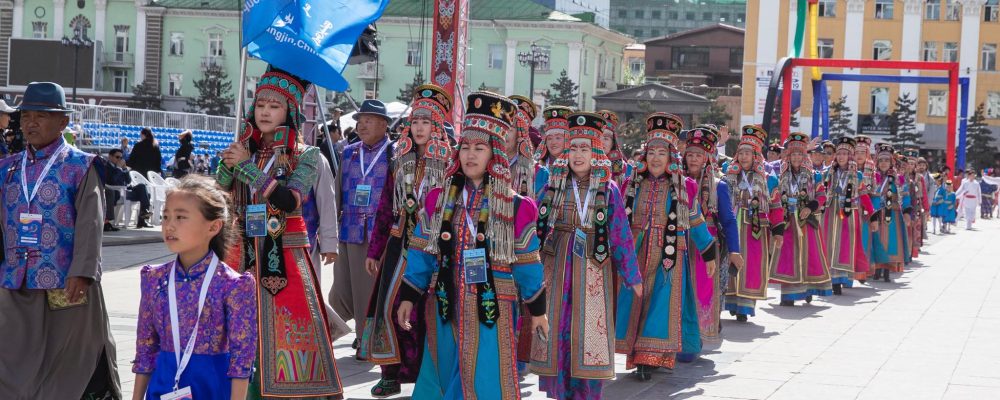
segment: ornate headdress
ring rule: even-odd
[[[574,111],[571,108],[563,106],[551,106],[544,109],[543,116],[545,120],[543,128],[543,138],[535,154],[535,159],[540,162],[544,162],[546,158],[550,157],[554,159],[559,157],[559,154],[552,154],[548,151],[545,137],[552,133],[567,133],[569,126],[568,116]]]
[[[894,160],[896,152],[893,146],[883,143],[881,143],[876,146],[876,158],[878,159],[885,158],[889,158],[890,160]]]
[[[252,143],[253,148],[247,147],[253,152],[260,141],[261,135],[255,120],[255,107],[256,101],[262,99],[283,102],[287,105],[288,111],[285,124],[276,131],[273,146],[277,148],[282,147],[294,148],[297,142],[302,120],[301,107],[306,88],[310,83],[275,67],[269,66],[267,71],[261,77],[257,85],[254,102],[251,103],[246,113],[245,122],[239,140],[246,145]]]
[[[513,174],[513,183],[516,191],[521,194],[535,199],[534,186],[534,147],[531,140],[530,134],[531,122],[536,118],[537,106],[526,96],[514,95],[509,98],[517,107],[515,127],[517,134],[517,141],[516,148],[517,156],[511,167]]]
[[[795,152],[807,153],[809,149],[810,138],[806,135],[800,132],[793,132],[788,135],[783,147],[790,153]]]
[[[647,138],[645,144],[646,148],[655,145],[668,145],[672,150],[676,150],[678,147],[680,133],[683,128],[683,120],[679,117],[675,115],[661,112],[656,112],[647,116],[646,123]]]
[[[843,136],[836,141],[835,151],[838,151],[842,149],[850,152],[853,154],[857,145],[856,139],[847,136]]]
[[[468,95],[466,113],[459,145],[463,143],[486,143],[492,148],[492,155],[486,166],[486,173],[488,178],[485,195],[487,199],[489,211],[485,226],[487,232],[480,232],[490,239],[488,249],[490,260],[503,264],[509,264],[515,260],[513,248],[514,223],[514,192],[511,186],[510,165],[505,151],[506,135],[514,122],[517,106],[508,98],[491,92],[479,91]],[[462,178],[457,182],[464,182],[457,150],[452,163],[447,170],[443,196],[439,196],[430,225],[431,238],[436,238],[442,234],[442,221],[450,220],[453,207],[458,195],[463,188],[457,185],[456,178]],[[438,253],[438,240],[431,239],[426,250],[432,253]]]
[[[611,181],[611,163],[604,152],[601,140],[605,121],[599,114],[586,112],[576,112],[568,116],[569,128],[569,142],[578,139],[590,140],[592,153],[590,181],[588,190],[594,194],[605,193],[608,182]],[[563,152],[553,164],[549,182],[551,205],[557,219],[562,210],[562,203],[566,192],[572,190],[568,185],[571,173],[568,164],[570,150],[568,144]],[[595,210],[602,209],[606,204],[599,200],[591,203],[587,212],[587,220],[582,222],[587,226],[595,220]]]
[[[605,129],[610,131],[612,135],[612,145],[607,154],[612,163],[612,172],[614,177],[619,177],[626,172],[624,155],[621,151],[617,138],[617,127],[619,124],[619,118],[615,112],[608,110],[601,110],[596,113],[601,116],[605,121]]]
[[[451,114],[452,98],[448,93],[437,85],[425,84],[414,89],[410,118],[404,124],[403,132],[395,147],[394,161],[399,166],[395,169],[393,198],[394,197],[393,209],[397,214],[405,207],[410,214],[416,212],[419,201],[415,189],[422,187],[431,188],[438,187],[442,183],[445,169],[451,157],[451,150],[444,124]],[[412,122],[416,118],[425,118],[432,121],[431,137],[426,145],[422,157],[425,164],[422,180],[417,180],[416,173],[418,156],[416,152],[417,148],[410,133]]]
[[[686,142],[686,149],[689,150],[695,149],[704,151],[711,160],[717,154],[716,147],[719,138],[718,129],[713,125],[698,125],[693,129],[688,131]]]
[[[754,152],[756,158],[762,153],[768,134],[759,125],[744,125],[742,128],[742,133],[738,145],[738,149],[748,148]]]
[[[702,210],[707,213],[717,211],[718,206],[716,177],[714,164],[717,153],[716,147],[719,137],[717,126],[709,124],[699,125],[687,132],[686,145],[684,154],[685,158],[688,152],[702,152],[706,157],[706,161],[700,174],[700,178],[698,182],[700,188],[699,193],[700,196],[706,196],[701,204],[709,209]],[[688,168],[687,163],[682,161],[685,170]]]

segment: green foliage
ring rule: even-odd
[[[916,128],[916,98],[912,98],[909,93],[905,93],[897,98],[894,104],[895,108],[889,117],[889,124],[890,134],[886,139],[887,142],[891,143],[899,150],[909,147],[916,147],[923,144],[922,137],[922,132],[918,132]]]
[[[852,110],[846,104],[846,96],[842,96],[837,100],[829,104],[829,124],[830,138],[835,140],[845,136],[853,136],[856,132],[851,125]]]
[[[404,103],[409,103],[413,100],[413,96],[415,88],[425,83],[423,77],[422,72],[418,69],[411,83],[407,83],[403,88],[399,89],[399,94],[395,99]]]
[[[568,76],[567,70],[563,69],[557,81],[551,84],[551,90],[547,91],[546,95],[549,105],[556,105],[572,107],[578,107],[577,101],[579,86],[572,81]]]
[[[993,144],[995,140],[986,122],[985,109],[985,103],[980,103],[973,114],[968,121],[967,130],[966,159],[968,165],[965,167],[970,167],[977,171],[991,167],[997,156],[998,151],[997,147]]]
[[[128,107],[130,108],[150,110],[163,110],[162,105],[162,99],[160,95],[148,82],[133,86],[132,97],[128,99]]]
[[[187,112],[200,113],[216,116],[233,116],[233,107],[235,103],[234,97],[232,93],[232,84],[224,67],[218,63],[211,63],[204,69],[202,78],[193,82],[198,92],[198,96],[188,100],[187,105],[188,107]]]

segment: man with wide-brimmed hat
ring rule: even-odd
[[[365,269],[370,237],[375,225],[377,207],[390,170],[390,163],[394,143],[387,137],[387,128],[391,120],[386,111],[386,107],[381,101],[369,99],[364,101],[353,117],[357,122],[356,130],[360,140],[345,147],[341,157],[342,165],[336,179],[340,233],[339,254],[334,271],[334,285],[330,291],[329,302],[334,309],[345,321],[355,319],[355,332],[359,334],[364,331],[364,324],[374,279]],[[360,342],[357,338],[352,347],[357,348]]]
[[[4,330],[6,350],[0,353],[0,391],[5,399],[42,399],[121,398],[116,363],[116,354],[100,282],[102,233],[104,218],[103,185],[94,166],[94,157],[66,143],[61,131],[68,125],[71,110],[66,107],[64,89],[54,82],[28,84],[20,108],[22,129],[28,146],[25,151],[0,161],[0,173],[3,177],[0,193],[5,202],[0,209],[0,227],[5,238],[4,258],[0,266],[0,326],[14,328]]]

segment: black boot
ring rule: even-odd
[[[842,284],[836,283],[838,284],[833,284],[833,294],[836,295],[842,295]]]
[[[748,316],[745,314],[737,314],[736,319],[739,322],[747,322],[748,320]]]
[[[883,280],[883,281],[888,283],[891,282],[891,278],[888,270],[883,270],[883,276],[882,274]]]
[[[813,300],[813,296],[812,295],[808,295],[805,300],[805,301],[807,304],[811,304],[812,300]]]
[[[651,372],[648,366],[642,365],[637,365],[636,376],[639,381],[647,381],[651,380]]]
[[[781,306],[790,307],[794,306],[794,301],[790,300],[783,300],[778,304]]]

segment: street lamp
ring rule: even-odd
[[[74,48],[74,73],[72,93],[72,99],[74,103],[77,102],[78,69],[78,56],[80,48],[88,48],[93,47],[94,43],[90,39],[86,37],[85,33],[81,31],[76,31],[73,37],[71,38],[64,36],[61,41],[63,46],[70,46]]]
[[[530,52],[522,52],[518,54],[518,59],[521,65],[530,67],[530,78],[529,95],[528,97],[534,101],[534,77],[536,69],[541,65],[549,63],[549,54],[533,42],[530,47]]]

